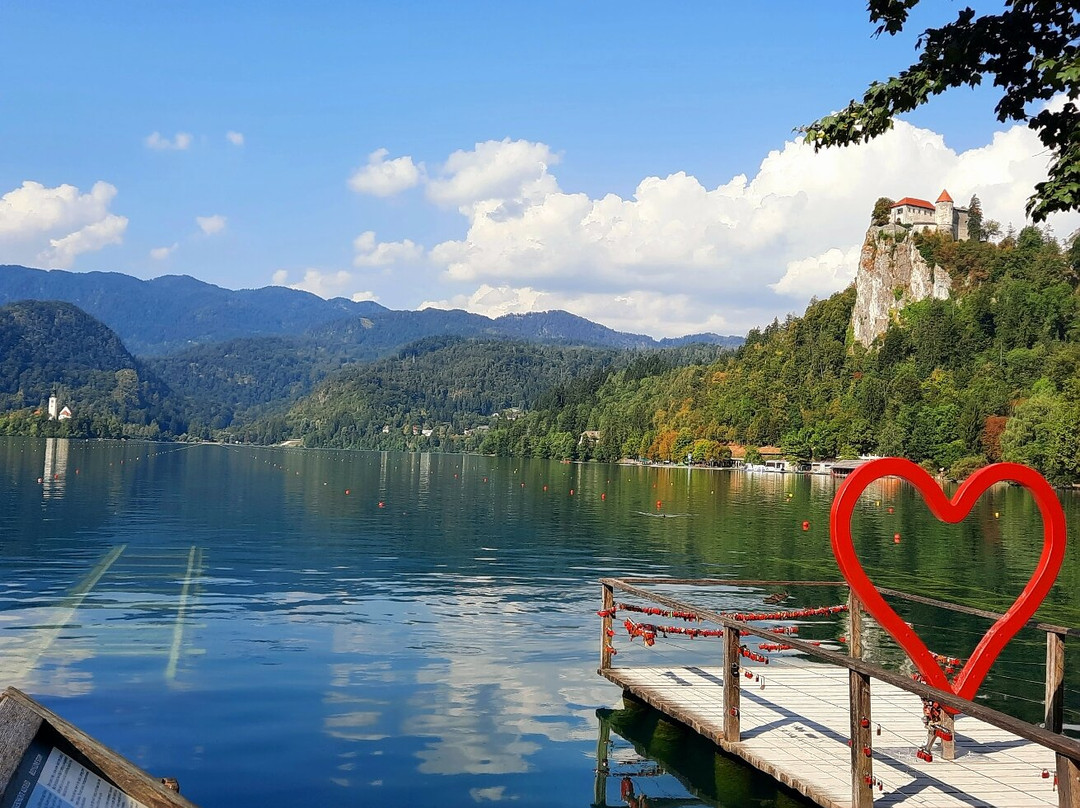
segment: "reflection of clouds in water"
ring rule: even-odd
[[[540,750],[543,737],[556,742],[592,740],[595,734],[595,705],[610,700],[610,688],[594,676],[591,668],[574,664],[568,668],[558,650],[569,634],[578,633],[582,619],[575,606],[537,600],[536,591],[483,583],[484,593],[462,592],[462,581],[446,581],[438,593],[425,592],[403,603],[400,597],[365,601],[363,611],[369,614],[396,613],[401,621],[391,629],[363,623],[335,626],[331,650],[359,659],[331,665],[331,687],[345,689],[324,698],[331,711],[340,704],[340,712],[327,715],[324,728],[329,735],[374,741],[381,734],[431,739],[419,753],[419,772],[426,774],[503,774],[529,771],[529,758]],[[378,701],[354,698],[375,683],[406,691],[410,706],[400,725],[388,726],[393,714],[380,714]],[[507,799],[499,789],[478,789],[481,800]],[[575,622],[560,630],[551,620]],[[507,654],[509,648],[520,649],[513,657]]]
[[[504,797],[505,786],[497,786],[499,787],[479,788],[470,789],[469,794],[474,801],[479,803],[484,802],[495,802],[502,801],[506,799],[512,800],[516,800],[517,796]]]

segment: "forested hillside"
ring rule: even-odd
[[[554,389],[572,389],[576,385],[595,388],[603,379],[641,354],[581,347],[546,346],[510,340],[473,340],[452,336],[424,338],[389,358],[350,365],[326,380],[308,397],[298,402],[286,415],[263,418],[249,427],[237,426],[230,432],[238,438],[262,442],[301,437],[308,446],[395,449],[415,448],[449,451],[476,450],[491,424],[515,420],[529,408],[549,406],[555,400],[544,398]],[[724,350],[716,346],[696,345],[646,353],[643,361],[659,369],[705,356],[711,361]],[[579,439],[577,434],[559,436],[563,442]]]
[[[113,332],[75,306],[60,302],[25,301],[0,307],[0,434],[58,435],[76,437],[139,437],[152,438],[183,433],[187,428],[164,384],[142,369]],[[73,417],[65,422],[47,420],[47,401],[53,394],[73,411]]]
[[[601,373],[616,360],[617,352],[597,349],[553,347],[501,340],[469,340],[454,336],[426,338],[385,359],[350,365],[320,384],[311,395],[297,403],[285,416],[265,419],[239,432],[239,436],[258,440],[300,438],[309,446],[399,449],[418,447],[449,450],[464,450],[466,431],[488,422],[491,415],[522,410],[546,389],[588,374]]]
[[[727,443],[780,445],[790,457],[804,460],[871,453],[899,455],[960,474],[985,462],[1006,459],[1033,464],[1056,482],[1080,481],[1080,331],[1077,290],[1080,247],[1063,250],[1055,240],[1030,227],[996,245],[930,235],[917,237],[925,258],[946,268],[953,279],[954,300],[929,300],[910,306],[869,351],[854,343],[849,330],[854,288],[810,304],[805,314],[750,333],[743,348],[714,362],[645,375],[628,367],[592,387],[569,385],[563,399],[490,431],[482,449],[499,453],[556,456],[551,437],[557,433],[600,432],[594,445],[576,443],[569,455],[611,460],[626,456],[679,461],[689,452],[701,460],[717,457]]]

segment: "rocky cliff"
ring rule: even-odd
[[[928,298],[949,299],[951,281],[946,271],[938,266],[930,267],[912,241],[911,232],[897,224],[869,228],[862,250],[856,278],[856,299],[852,317],[852,323],[855,339],[867,347],[887,330],[889,324],[899,311],[907,305]]]

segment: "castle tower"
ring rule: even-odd
[[[935,204],[935,224],[938,232],[948,233],[955,239],[957,235],[954,223],[954,202],[947,190],[943,189]]]

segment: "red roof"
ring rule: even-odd
[[[947,191],[944,188],[937,200],[937,202],[948,202],[952,203],[954,201]]]
[[[892,208],[896,208],[904,206],[909,206],[927,209],[931,210],[935,210],[935,206],[926,200],[909,197],[904,197],[892,205]]]

